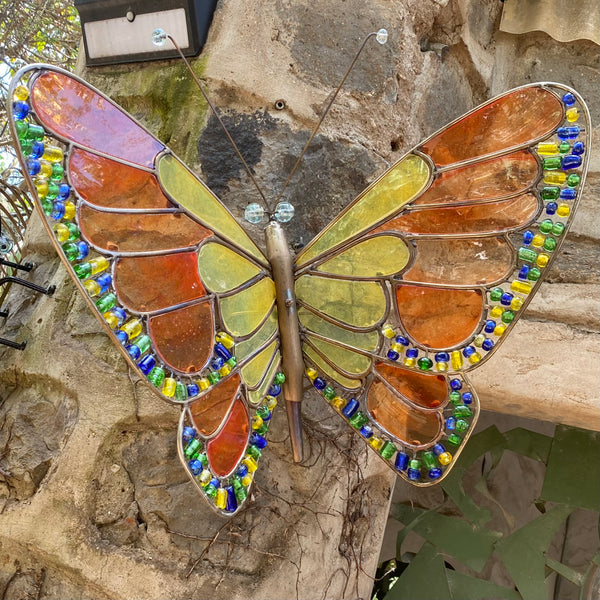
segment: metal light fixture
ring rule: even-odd
[[[87,65],[102,65],[170,58],[177,56],[176,50],[159,48],[152,44],[152,32],[158,27],[172,34],[186,56],[194,56],[200,52],[206,40],[217,0],[124,0],[75,0],[74,3],[79,13],[82,26]]]

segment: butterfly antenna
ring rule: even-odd
[[[153,43],[158,46],[162,46],[168,38],[176,49],[192,77],[222,128],[227,138],[231,144],[262,199],[267,207],[269,205],[250,168],[243,157],[240,151],[221,118],[215,107],[208,96],[203,86],[191,67],[191,66],[174,38],[162,30],[158,29],[153,32]]]
[[[281,191],[276,199],[275,204],[281,199],[290,181],[298,167],[302,159],[324,120],[331,108],[338,94],[356,63],[362,51],[371,37],[376,37],[377,41],[382,45],[386,43],[388,38],[388,32],[384,29],[380,29],[379,31],[370,33],[364,40],[357,52],[338,86],[332,96],[326,108],[299,156],[288,177],[285,182]]]

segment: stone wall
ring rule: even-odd
[[[1,333],[29,342],[24,353],[0,348],[0,593],[3,598],[366,598],[371,587],[393,482],[319,399],[308,394],[303,407],[309,456],[304,465],[292,465],[283,410],[276,414],[249,508],[227,523],[207,511],[179,466],[174,444],[178,410],[165,404],[132,379],[122,359],[76,293],[35,217],[29,227],[26,257],[38,265],[29,277],[37,283],[57,285],[53,298],[38,297],[13,287],[7,302],[12,312]],[[358,0],[249,2],[224,0],[219,4],[204,53],[193,63],[269,198],[276,198],[300,150],[364,35],[385,26],[391,34],[388,45],[369,44],[287,191],[298,213],[289,230],[294,246],[305,244],[375,177],[421,139],[485,99],[512,86],[542,79],[570,83],[589,99],[593,122],[599,123],[597,46],[590,42],[557,43],[543,33],[515,37],[498,31],[502,3],[497,1],[437,0]],[[596,211],[599,166],[596,152],[581,214],[548,283],[498,354],[473,377],[485,408],[597,428],[598,366],[598,223]],[[83,69],[83,76],[139,118],[208,182],[238,218],[255,191],[178,61],[165,62]],[[248,227],[260,244],[261,230]]]

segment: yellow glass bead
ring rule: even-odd
[[[49,187],[47,181],[43,179],[39,180],[36,180],[35,183],[37,194],[40,199],[41,199],[45,198],[49,191]]]
[[[385,324],[382,329],[382,332],[385,337],[390,339],[396,336],[394,330],[391,325],[387,324]]]
[[[555,155],[559,154],[558,144],[554,143],[538,143],[537,150],[538,154],[543,155]]]
[[[252,428],[254,429],[258,429],[262,427],[263,423],[263,419],[257,414],[255,414],[252,418]]]
[[[253,476],[249,471],[245,476],[241,478],[241,482],[244,487],[248,487],[252,484]]]
[[[449,452],[443,452],[438,456],[438,460],[443,466],[447,465],[451,462],[453,457],[452,456]]]
[[[267,408],[271,411],[277,406],[277,399],[273,396],[269,396],[269,395],[265,397],[264,402]]]
[[[143,329],[142,324],[140,320],[136,318],[129,320],[121,326],[121,330],[125,332],[128,336],[130,340],[136,337],[141,334]]]
[[[579,111],[577,107],[572,107],[568,109],[567,109],[565,114],[568,121],[571,122],[575,122],[578,120],[579,116]]]
[[[216,343],[220,343],[228,349],[234,348],[234,339],[230,335],[225,332],[218,332],[215,337]]]
[[[67,226],[61,223],[58,223],[53,226],[53,230],[55,234],[57,239],[60,243],[64,242],[68,240],[70,236],[70,232]]]
[[[17,101],[25,101],[29,97],[29,93],[28,89],[24,86],[22,85],[18,85],[20,86],[17,86],[14,92],[13,98]]]
[[[336,409],[341,411],[346,405],[347,403],[345,399],[341,397],[337,396],[335,396],[331,403]]]
[[[368,441],[369,444],[373,449],[378,450],[383,446],[384,442],[382,439],[376,436],[372,436]]]
[[[454,351],[452,352],[451,353],[451,364],[453,369],[455,370],[459,370],[462,368],[463,364],[463,359],[462,355],[460,351]]]
[[[416,359],[411,357],[406,357],[403,362],[404,362],[404,365],[408,367],[414,367],[416,364]]]
[[[90,260],[89,262],[91,270],[91,275],[95,275],[105,270],[109,267],[109,261],[104,257],[98,257]]]
[[[546,254],[542,253],[540,254],[539,254],[536,260],[536,264],[541,268],[544,268],[548,264],[550,257]]]
[[[490,317],[494,318],[498,318],[502,315],[503,311],[503,308],[499,306],[494,306],[490,311]]]
[[[216,495],[214,501],[217,508],[224,510],[226,507],[227,493],[224,488],[221,487],[217,489]]]
[[[524,294],[529,294],[532,288],[532,284],[524,281],[514,280],[510,286],[512,291]]]
[[[536,234],[533,238],[531,242],[531,246],[540,248],[539,247],[543,246],[545,239],[545,237],[539,234]]]
[[[258,467],[256,460],[251,456],[250,455],[246,455],[242,461],[243,464],[247,467],[249,472],[252,473],[256,471]]]
[[[472,364],[476,364],[480,361],[482,357],[481,356],[478,352],[475,352],[468,357],[469,362]]]
[[[448,370],[448,366],[449,366],[447,362],[439,362],[438,364],[437,362],[435,367],[438,372],[445,372]]]
[[[204,391],[210,387],[210,383],[208,379],[206,378],[200,378],[197,382],[198,385],[201,391]]]
[[[76,209],[75,204],[69,201],[68,201],[64,203],[65,209],[65,210],[63,218],[65,220],[73,220],[75,217],[76,213]]]
[[[397,352],[398,354],[402,354],[404,350],[404,346],[401,344],[397,343],[393,343],[390,348],[392,349],[390,350]]]
[[[502,336],[506,329],[506,325],[502,324],[498,324],[495,328],[494,330],[494,334],[499,337]]]
[[[203,469],[199,475],[197,477],[198,482],[202,485],[206,485],[211,481],[212,477],[212,476],[211,472],[207,469]]]
[[[42,156],[43,159],[54,163],[62,162],[64,158],[63,150],[55,146],[51,146],[45,145],[44,152]]]
[[[177,382],[174,378],[169,378],[164,379],[162,390],[163,395],[170,398],[174,396]]]
[[[38,174],[38,177],[45,178],[49,178],[52,174],[53,169],[52,168],[52,164],[49,162],[44,160],[40,160],[40,170]]]
[[[511,302],[510,306],[513,311],[517,311],[520,310],[523,305],[523,301],[522,299],[518,297],[514,297],[512,301]]]
[[[96,296],[101,292],[101,287],[95,280],[91,279],[84,282],[83,285],[87,292],[90,297]],[[116,327],[116,325],[114,326],[109,323],[109,326],[112,328]],[[106,314],[110,314],[105,312],[105,320],[109,321],[106,318]]]
[[[111,329],[114,329],[118,326],[119,322],[118,316],[109,311],[103,315],[107,323]],[[92,280],[84,282],[84,285],[90,296],[95,296],[96,294],[91,293],[88,289],[87,284],[92,283],[97,283]]]
[[[544,180],[543,178],[544,183],[554,185],[562,185],[566,181],[567,177],[566,173],[557,171],[545,171],[544,174]]]
[[[560,203],[557,208],[556,213],[557,215],[561,217],[565,217],[569,215],[570,213],[570,208],[568,204],[564,203]]]
[[[473,345],[477,347],[481,347],[486,338],[484,334],[480,334],[476,336],[473,341]]]
[[[318,377],[318,373],[317,370],[309,366],[306,370],[306,374],[308,378],[312,381]]]
[[[229,364],[224,364],[218,371],[221,376],[222,377],[228,376],[231,371],[231,368]]]

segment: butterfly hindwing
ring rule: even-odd
[[[472,430],[480,408],[466,373],[486,361],[510,331],[536,291],[559,250],[576,209],[587,169],[589,118],[586,106],[574,91],[556,84],[534,84],[513,90],[482,105],[436,133],[392,166],[299,254],[297,282],[307,372],[315,387],[398,474],[416,485],[429,485],[445,477]]]

